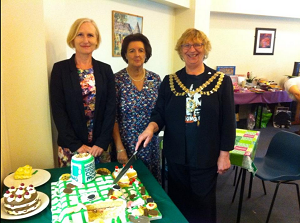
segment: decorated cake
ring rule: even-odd
[[[5,192],[4,197],[4,209],[8,214],[15,215],[19,215],[26,214],[33,211],[39,207],[41,202],[41,201],[38,194],[33,185],[25,186],[23,182],[17,188],[13,186],[11,187]]]
[[[94,171],[97,173],[94,180],[84,183],[79,183],[73,180],[72,176],[67,173],[62,175],[57,182],[51,183],[51,200],[52,222],[75,223],[87,222],[108,223],[145,222],[150,222],[150,220],[158,219],[162,218],[161,214],[158,209],[156,204],[147,191],[141,182],[136,176],[130,180],[127,187],[122,187],[113,183],[114,178],[109,170],[105,168],[100,168]]]

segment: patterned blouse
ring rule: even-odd
[[[151,113],[156,103],[159,88],[161,81],[160,76],[150,71],[146,70],[144,85],[140,92],[131,81],[125,68],[117,73],[115,75],[117,106],[117,110],[116,121],[119,125],[121,140],[127,152],[128,157],[131,157],[135,150],[135,146],[138,140],[138,136],[143,132],[149,123]],[[138,158],[142,160],[158,181],[161,182],[160,157],[159,145],[157,136],[153,136],[152,141],[138,154]]]
[[[95,107],[96,97],[96,88],[95,81],[94,72],[93,68],[87,69],[79,69],[78,67],[77,71],[79,78],[80,84],[82,91],[83,102],[85,115],[88,131],[88,142],[91,143],[93,138],[93,123]],[[58,162],[60,167],[70,166],[72,157],[76,152],[71,152],[69,148],[59,147],[58,150]],[[106,163],[111,161],[109,150],[102,152],[101,156],[95,158],[95,163]]]
[[[80,83],[82,90],[83,102],[86,120],[87,120],[88,136],[88,143],[92,142],[93,134],[93,122],[95,106],[96,93],[96,89],[95,82],[93,67],[89,69],[84,70],[82,69],[78,69],[79,79],[80,79]]]

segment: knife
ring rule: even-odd
[[[144,148],[143,145],[145,141],[146,140],[142,141],[142,142],[139,147],[133,154],[126,164],[121,171],[114,180],[113,183],[114,184],[118,183],[118,182],[127,171],[134,162],[136,159],[137,161],[137,157],[138,151],[139,153],[141,149]]]

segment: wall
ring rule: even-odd
[[[174,10],[170,7],[155,2],[143,0],[135,1],[91,0],[77,0],[75,5],[73,0],[66,0],[58,1],[44,0],[44,9],[46,29],[47,50],[48,72],[52,69],[53,63],[60,60],[68,58],[75,52],[67,46],[66,39],[69,29],[72,24],[77,18],[86,17],[94,19],[97,24],[101,34],[102,42],[99,48],[93,54],[94,58],[110,64],[115,73],[127,66],[121,57],[112,57],[112,10],[119,11],[141,16],[143,17],[143,29],[142,33],[148,37],[152,46],[152,58],[145,64],[145,68],[153,71],[163,76],[171,72],[173,65],[173,56],[169,51],[173,51],[174,41],[171,37],[174,31]]]
[[[1,102],[1,182],[4,180],[5,176],[11,172],[12,172],[12,168],[10,160],[10,155],[8,139],[7,130],[7,126],[6,121],[7,121],[5,113],[4,104],[2,99]],[[1,88],[1,99],[3,95],[3,88]],[[1,191],[3,191],[2,188],[2,183],[1,184]]]
[[[173,54],[175,42],[173,38],[175,18],[173,8],[154,2],[142,0],[136,1],[90,0],[77,0],[75,5],[73,0],[64,0],[58,1],[44,0],[44,12],[46,35],[47,68],[49,78],[54,63],[71,57],[75,50],[69,48],[66,43],[66,38],[70,27],[75,20],[82,17],[87,17],[92,19],[96,22],[101,34],[102,41],[99,48],[93,53],[93,57],[111,65],[113,72],[117,72],[127,66],[121,57],[112,57],[112,10],[119,11],[141,16],[143,17],[143,29],[142,33],[148,37],[152,46],[152,56],[149,61],[145,64],[145,68],[158,73],[162,78],[173,71]],[[56,142],[57,136],[57,131],[52,119],[53,151],[57,155],[57,146]]]
[[[162,4],[170,6],[176,8],[190,8],[190,0],[149,0],[152,1],[157,2]]]
[[[175,13],[175,31],[173,36],[175,41],[174,45],[174,49],[177,42],[177,41],[185,30],[189,28],[195,28],[201,30],[208,35],[209,34],[210,14],[210,5],[211,1],[209,0],[191,0],[190,2],[190,6],[188,9],[184,8],[176,8]],[[173,52],[174,56],[174,61],[173,72],[175,72],[185,66],[184,62],[181,60],[177,52],[173,50]]]
[[[210,39],[212,43],[212,50],[207,61],[207,64],[214,68],[217,66],[236,66],[236,74],[246,74],[248,70],[253,72],[254,76],[266,78],[270,80],[280,81],[284,75],[291,75],[293,70],[294,62],[300,60],[300,20],[295,18],[263,16],[222,13],[211,13],[210,26]],[[276,34],[274,55],[253,55],[255,29],[256,27],[267,28],[276,28]]]
[[[1,172],[1,180],[10,172],[16,170],[19,166],[23,166],[29,164],[35,168],[48,168],[53,167],[53,156],[51,136],[50,110],[49,105],[45,39],[43,11],[43,6],[42,1],[38,0],[19,1],[15,0],[5,0],[1,2],[1,45],[1,81],[1,103],[1,137],[4,141],[1,140],[1,167],[5,172]]]
[[[236,13],[239,14],[261,15],[266,16],[285,17],[292,18],[300,18],[299,8],[300,4],[299,0],[287,0],[283,1],[281,0],[268,0],[264,1],[258,0],[247,1],[235,0],[228,0],[224,1],[216,0],[211,0],[211,11],[216,12]]]

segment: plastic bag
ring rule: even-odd
[[[258,112],[256,123],[256,127],[257,125],[258,127],[261,120],[261,128],[266,128],[267,125],[272,116],[272,112],[266,107],[263,108],[262,117],[261,119],[260,115],[261,107],[259,107]]]
[[[250,113],[248,116],[247,121],[247,129],[252,130],[254,129],[255,123],[255,118],[254,114]]]

